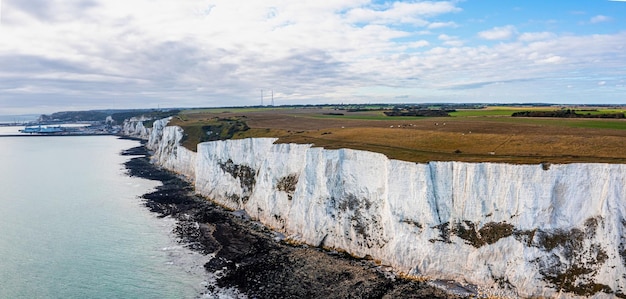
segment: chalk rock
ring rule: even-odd
[[[381,154],[347,149],[331,150],[299,144],[273,144],[277,139],[263,138],[206,142],[198,145],[197,154],[178,145],[183,135],[182,128],[154,126],[149,142],[155,151],[154,160],[165,167],[186,175],[193,181],[197,192],[231,209],[245,209],[250,216],[297,241],[346,251],[358,257],[368,256],[411,276],[453,280],[477,285],[490,294],[506,296],[553,296],[611,298],[626,293],[626,164],[517,165],[493,163],[431,162],[426,164],[391,160]]]

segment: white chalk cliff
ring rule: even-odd
[[[148,119],[141,117],[134,117],[124,121],[122,125],[122,129],[121,133],[126,136],[137,138],[146,139],[150,138],[150,129],[144,126],[144,121],[147,121]]]
[[[196,153],[178,145],[184,133],[179,127],[166,127],[167,120],[154,122],[148,145],[154,152],[154,162],[184,175],[194,182],[197,192],[231,209],[245,209],[250,216],[298,241],[346,251],[360,257],[368,256],[411,276],[454,280],[479,286],[491,294],[512,296],[585,297],[609,298],[626,296],[626,164],[517,165],[492,163],[432,162],[425,164],[391,160],[382,154],[347,149],[331,150],[299,144],[274,144],[275,139],[265,138],[208,142],[199,144]],[[128,132],[134,127],[129,122]]]
[[[182,128],[175,126],[166,126],[169,119],[155,120],[146,146],[154,152],[152,160],[159,165],[172,171],[183,175],[192,181],[195,179],[196,153],[180,145],[180,143],[184,135]]]

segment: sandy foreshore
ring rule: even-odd
[[[207,255],[211,254],[215,257],[205,264],[204,268],[209,272],[218,273],[216,283],[219,288],[235,288],[250,298],[464,298],[465,296],[450,293],[425,282],[404,279],[396,276],[391,272],[369,260],[354,259],[344,254],[325,251],[319,248],[308,246],[293,246],[282,241],[282,236],[249,219],[247,215],[240,211],[228,211],[195,194],[193,188],[189,183],[172,173],[157,167],[149,162],[149,154],[145,147],[141,146],[123,152],[122,154],[137,156],[125,163],[129,175],[160,181],[164,184],[155,191],[142,196],[146,199],[145,206],[162,217],[170,216],[178,220],[174,232],[181,243],[190,244],[191,249]],[[217,290],[209,286],[206,293],[213,293]]]

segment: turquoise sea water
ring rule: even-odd
[[[118,155],[121,150],[137,146],[138,142],[118,139],[112,136],[83,136],[75,137],[0,137],[0,298],[195,298],[203,291],[202,257],[176,243],[171,234],[173,220],[158,218],[147,210],[138,196],[151,190],[159,183],[126,176],[123,162],[130,158]]]

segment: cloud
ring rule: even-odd
[[[612,18],[607,16],[601,15],[597,15],[593,17],[589,20],[589,23],[594,24],[602,23],[612,21]]]
[[[439,40],[443,41],[443,45],[448,46],[455,47],[459,47],[463,46],[463,42],[456,36],[451,36],[444,34],[442,34],[438,36],[438,37]]]
[[[531,82],[536,80],[536,78],[525,78],[521,79],[511,79],[505,80],[487,81],[467,83],[459,84],[448,86],[442,89],[455,90],[460,90],[477,89],[485,87],[492,85],[499,85],[512,83]]]
[[[510,39],[516,34],[516,30],[515,26],[509,25],[502,27],[495,27],[491,29],[484,31],[479,32],[478,35],[480,38],[488,40],[505,40]]]
[[[547,40],[556,38],[555,34],[551,32],[525,32],[527,33],[522,33],[518,38],[519,41],[526,42],[532,42],[536,41]]]
[[[534,62],[538,64],[557,64],[563,62],[565,59],[563,57],[556,55],[548,55],[547,57],[538,59],[534,59]]]
[[[346,14],[346,18],[349,22],[358,23],[368,22],[381,23],[412,23],[421,26],[425,26],[429,24],[422,18],[435,16],[447,13],[457,12],[461,10],[451,1],[427,2],[415,2],[411,3],[403,2],[394,2],[381,7],[360,7],[349,10]]]
[[[2,20],[6,24],[23,21],[30,20],[49,24],[63,22],[72,20],[81,19],[81,15],[75,15],[74,12],[95,9],[99,6],[96,0],[80,0],[70,1],[48,0],[5,0]]]
[[[475,92],[506,87],[511,90],[520,84],[541,84],[542,80],[563,82],[560,86],[595,86],[600,81],[612,82],[614,74],[622,74],[626,57],[626,32],[611,34],[561,34],[545,31],[519,33],[513,25],[466,33],[470,28],[455,18],[463,2],[449,1],[386,2],[379,4],[366,0],[322,1],[269,0],[265,1],[219,0],[134,0],[132,5],[120,1],[4,0],[2,36],[0,49],[0,107],[16,107],[15,100],[27,109],[50,112],[68,107],[127,107],[239,105],[258,104],[259,89],[274,90],[276,103],[325,102],[391,100],[396,96],[418,94],[425,99],[472,99],[458,92],[466,89]],[[531,92],[532,88],[519,90],[520,97]],[[547,84],[541,88],[554,92],[554,85]],[[386,89],[384,98],[375,90]]]
[[[559,91],[557,85],[549,82],[562,82],[561,86],[581,86],[581,82],[596,82],[602,74],[620,74],[620,67],[624,64],[618,60],[626,58],[626,55],[618,49],[626,45],[626,33],[615,35],[574,36],[556,37],[550,40],[522,43],[514,41],[489,47],[480,46],[474,47],[437,47],[421,54],[408,57],[401,63],[394,63],[404,67],[400,69],[396,68],[396,76],[404,70],[409,75],[420,78],[419,82],[412,83],[427,89],[454,90],[473,89],[471,90],[496,89],[500,92],[511,92],[514,86],[529,86],[518,91],[517,97],[524,95],[536,97],[540,94],[551,93],[555,96]],[[576,97],[586,93],[574,88],[581,94]],[[449,39],[449,36],[442,36],[441,39]],[[545,86],[540,89],[532,85]],[[508,90],[501,86],[509,86]]]
[[[452,28],[456,28],[460,26],[454,22],[432,22],[434,23],[430,23],[427,27],[429,29]]]
[[[428,41],[424,40],[419,40],[421,41],[412,42],[407,45],[410,48],[421,48],[430,46],[430,44]]]

